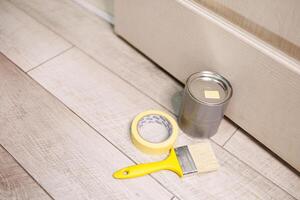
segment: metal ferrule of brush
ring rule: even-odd
[[[192,174],[197,172],[198,171],[194,161],[190,152],[188,148],[188,146],[182,146],[177,148],[176,147],[175,151],[177,158],[179,162],[184,175]]]

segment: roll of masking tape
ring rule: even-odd
[[[161,154],[169,152],[169,151],[173,146],[177,138],[178,134],[178,126],[176,120],[168,114],[164,112],[156,110],[148,110],[137,115],[134,119],[131,125],[131,138],[134,145],[141,151],[148,154]],[[151,142],[144,139],[140,133],[144,126],[145,126],[150,123],[156,123],[166,128],[168,135],[168,136],[164,141],[160,142]]]

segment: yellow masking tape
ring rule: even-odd
[[[134,119],[131,125],[131,138],[134,145],[141,151],[145,153],[152,154],[161,154],[169,152],[169,151],[173,146],[177,138],[178,134],[178,126],[176,120],[168,114],[164,112],[156,110],[148,110],[137,115]],[[169,135],[169,137],[165,140],[163,142],[157,143],[150,142],[141,137],[141,136],[139,132],[140,128],[147,123],[153,123],[153,122],[161,124],[167,128]]]

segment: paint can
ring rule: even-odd
[[[228,80],[227,80],[222,76],[216,73],[208,71],[203,71],[191,75],[187,80],[184,91],[180,111],[178,122],[181,129],[187,134],[193,137],[208,138],[216,134],[222,119],[224,115],[225,110],[229,101],[232,96],[232,88]]]

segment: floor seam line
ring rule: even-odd
[[[134,88],[138,90],[139,92],[143,94],[149,98],[153,101],[157,103],[168,111],[176,116],[177,116],[177,114],[166,107],[158,102],[150,96],[145,93],[132,84],[128,81],[115,72],[111,70],[111,69],[101,62],[99,61],[84,50],[76,45],[68,39],[57,32],[47,25],[45,23],[41,22],[21,8],[9,0],[7,0],[17,8],[21,10],[26,14],[36,21],[38,23],[45,27],[50,31],[54,33],[69,43],[73,45],[72,47],[76,47],[77,48],[86,55],[102,66],[125,82],[130,85]],[[137,53],[144,57],[147,61],[152,62],[136,50],[134,49],[136,52]],[[164,73],[166,72],[163,72],[161,69],[162,73]],[[85,11],[89,13],[91,12]],[[28,72],[32,70],[27,71]],[[98,19],[101,20],[103,19]],[[167,75],[169,76],[168,73]]]
[[[24,168],[12,154],[4,147],[2,143],[0,143],[0,147],[2,147],[13,159],[18,165],[19,167],[20,165],[20,168],[24,170],[27,175],[40,187],[46,194],[47,195],[52,199],[55,200],[53,196],[52,198],[52,196],[38,181]]]
[[[44,64],[52,60],[52,59],[56,59],[55,58],[60,56],[61,55],[74,48],[75,47],[72,43],[71,46],[55,55],[47,59],[41,63],[34,67],[26,71],[23,72],[28,73],[29,73],[34,70],[38,68]]]
[[[249,165],[244,161],[240,159],[240,158],[233,154],[225,148],[214,141],[210,139],[211,141],[223,149],[228,153],[238,160],[242,163],[249,167],[252,170],[256,172],[261,176],[263,177],[270,182],[275,186],[293,198],[297,200],[297,198],[295,197],[283,188],[276,183],[272,181],[272,180],[265,176],[260,172],[255,169],[251,166]]]
[[[240,127],[237,127],[237,128],[232,134],[224,143],[222,146],[222,147],[226,147],[225,146],[229,141],[236,133],[239,129],[240,131]]]
[[[65,42],[69,43],[72,47],[76,47],[76,45],[68,39],[65,38],[67,37],[61,36],[63,35],[59,33],[52,29],[51,27],[37,19],[32,15],[18,5],[17,5],[13,2],[10,0],[5,0],[8,2],[16,8],[21,11],[28,16],[34,21],[45,28],[50,32],[51,32],[65,41]],[[90,12],[86,11],[87,12],[89,13]],[[101,20],[100,17],[99,20]]]

